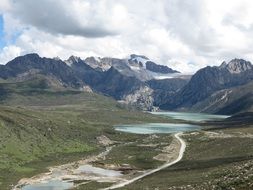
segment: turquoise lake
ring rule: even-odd
[[[201,113],[196,113],[178,112],[151,112],[152,114],[164,116],[174,119],[178,119],[188,121],[199,122],[215,120],[220,120],[228,118],[230,116],[224,115],[209,114]]]
[[[120,125],[115,126],[115,130],[119,131],[124,132],[139,134],[148,134],[169,133],[175,133],[180,132],[193,131],[200,130],[201,126],[195,124],[195,125],[191,124],[187,124],[187,122],[199,122],[215,120],[221,120],[226,118],[230,116],[218,115],[211,114],[195,113],[175,112],[151,112],[152,114],[164,116],[169,118],[176,119],[184,120],[186,123],[154,123],[140,124]]]
[[[182,132],[200,130],[201,128],[201,127],[197,125],[185,124],[181,124],[163,123],[149,123],[145,124],[139,124],[123,125],[115,126],[115,130],[119,131],[124,132],[139,134],[145,134],[172,133]]]

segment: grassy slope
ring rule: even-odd
[[[253,126],[250,127],[226,129],[211,131],[225,135],[225,137],[220,136],[212,139],[208,134],[201,132],[197,134],[191,134],[184,137],[187,143],[187,148],[183,160],[175,165],[143,179],[122,189],[154,189],[156,188],[161,190],[166,189],[227,189],[253,189],[253,183]]]
[[[112,149],[112,151],[111,151],[103,162],[107,164],[128,164],[140,170],[149,169],[155,168],[159,166],[163,163],[162,161],[154,160],[153,157],[159,154],[163,148],[167,146],[171,143],[172,139],[172,136],[168,135],[160,134],[161,135],[156,135],[156,138],[152,138],[152,136],[148,135],[136,135],[137,138],[133,141],[129,141],[129,140],[127,141],[131,143],[122,144]]]
[[[40,79],[27,82],[1,84],[1,100],[2,106],[0,106],[0,190],[9,189],[9,186],[22,177],[27,176],[31,176],[44,170],[47,166],[64,163],[72,160],[76,160],[89,154],[97,153],[101,148],[97,143],[95,137],[103,134],[115,140],[120,139],[119,134],[113,130],[112,125],[121,123],[144,122],[159,122],[164,119],[139,112],[129,111],[121,107],[118,103],[111,99],[99,95],[68,90],[69,91],[56,91],[50,88]]]
[[[0,109],[0,190],[9,189],[9,185],[16,182],[20,178],[26,176],[31,176],[37,173],[44,171],[47,166],[59,164],[78,159],[89,154],[94,154],[102,148],[96,143],[95,137],[104,134],[113,140],[124,141],[133,141],[138,142],[139,136],[130,134],[116,132],[110,127],[114,124],[138,122],[159,122],[168,121],[164,118],[158,118],[154,116],[137,112],[125,110],[114,101],[109,98],[93,94],[79,92],[71,90],[65,91],[53,90],[38,79],[28,83],[1,84],[1,101],[2,105]],[[157,173],[122,189],[174,189],[170,187],[188,189],[211,189],[212,186],[216,189],[230,189],[234,187],[237,189],[252,189],[253,161],[252,162],[253,150],[253,138],[243,136],[245,134],[249,134],[253,135],[253,128],[247,127],[239,128],[216,130],[215,132],[236,135],[228,138],[210,138],[206,133],[184,136],[188,144],[183,160],[174,166]],[[149,163],[155,152],[141,148],[146,153],[140,154],[136,154],[141,150],[134,145],[122,145],[126,147],[118,147],[113,150],[106,161],[109,163],[126,163],[122,160],[127,158],[127,162],[141,168],[155,167],[159,162]],[[90,183],[89,189],[95,189],[103,184]],[[88,189],[86,185],[77,189]],[[163,139],[169,143],[169,139]],[[144,162],[148,156],[148,162]]]
[[[224,90],[219,90],[221,91],[216,92],[211,96],[200,102],[199,102],[192,107],[191,110],[197,112],[203,112],[232,115],[233,114],[249,111],[253,111],[253,97],[252,92],[253,86],[253,82],[252,82],[247,83],[247,84],[239,86]]]

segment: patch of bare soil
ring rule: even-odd
[[[173,137],[172,143],[167,146],[162,149],[162,153],[159,154],[154,157],[153,158],[153,159],[161,161],[165,161],[167,162],[172,160],[176,160],[175,159],[178,155],[178,150],[179,150],[181,145],[180,144],[178,140],[174,138]]]
[[[99,136],[96,138],[99,144],[103,146],[108,146],[116,143],[114,142],[116,141],[113,141],[106,136],[104,135],[100,135],[102,136]]]

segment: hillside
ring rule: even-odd
[[[165,109],[181,110],[190,111],[226,114],[231,114],[251,110],[252,106],[251,95],[252,88],[253,72],[253,66],[250,62],[240,59],[234,59],[227,63],[223,62],[220,66],[216,66],[212,67],[208,66],[198,71],[193,75],[188,83],[184,86],[176,93],[168,97],[166,102],[160,105],[160,108]]]
[[[192,111],[201,112],[205,112],[221,114],[227,114],[229,115],[237,113],[242,112],[253,110],[253,96],[252,92],[253,86],[253,82],[248,82],[250,83],[236,87],[226,89],[218,91],[214,93],[209,97],[204,100],[199,102],[192,107],[191,109]]]
[[[93,93],[62,89],[53,88],[44,77],[40,77],[36,79],[16,83],[12,83],[5,81],[0,84],[1,88],[0,125],[1,130],[0,137],[0,189],[9,189],[8,187],[22,177],[29,176],[44,170],[44,167],[78,159],[86,155],[91,155],[103,149],[97,142],[95,138],[101,135],[112,136],[117,139],[117,136],[112,128],[112,125],[121,123],[144,122],[152,122],[166,120],[151,115],[126,109],[112,99]]]

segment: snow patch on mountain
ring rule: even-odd
[[[74,56],[73,55],[68,58],[70,59],[63,61],[69,66],[70,66],[74,63],[79,61],[80,57]]]
[[[181,73],[174,73],[164,74],[160,74],[152,72],[151,71],[153,78],[154,76],[154,79],[160,80],[165,79],[180,78],[187,78],[185,77],[189,78],[191,76],[189,75],[184,75]]]
[[[101,62],[101,58],[99,57],[94,57],[94,58],[97,62]]]
[[[177,72],[167,67],[168,66],[159,65],[154,62],[150,61],[151,60],[147,57],[142,55],[131,54],[129,58],[123,59],[107,57],[102,58],[98,57],[88,57],[84,60],[86,64],[97,70],[102,71],[104,72],[109,70],[112,66],[116,69],[123,74],[127,76],[133,76],[137,78],[142,81],[145,81],[153,79],[159,79],[174,78],[174,75],[171,75],[172,72]],[[168,70],[168,73],[162,73],[167,70]]]
[[[130,60],[132,62],[134,62],[138,64],[135,66],[141,66],[146,69],[146,62],[151,60],[148,60],[150,59],[145,56],[141,55],[131,54],[130,57],[129,61]]]

